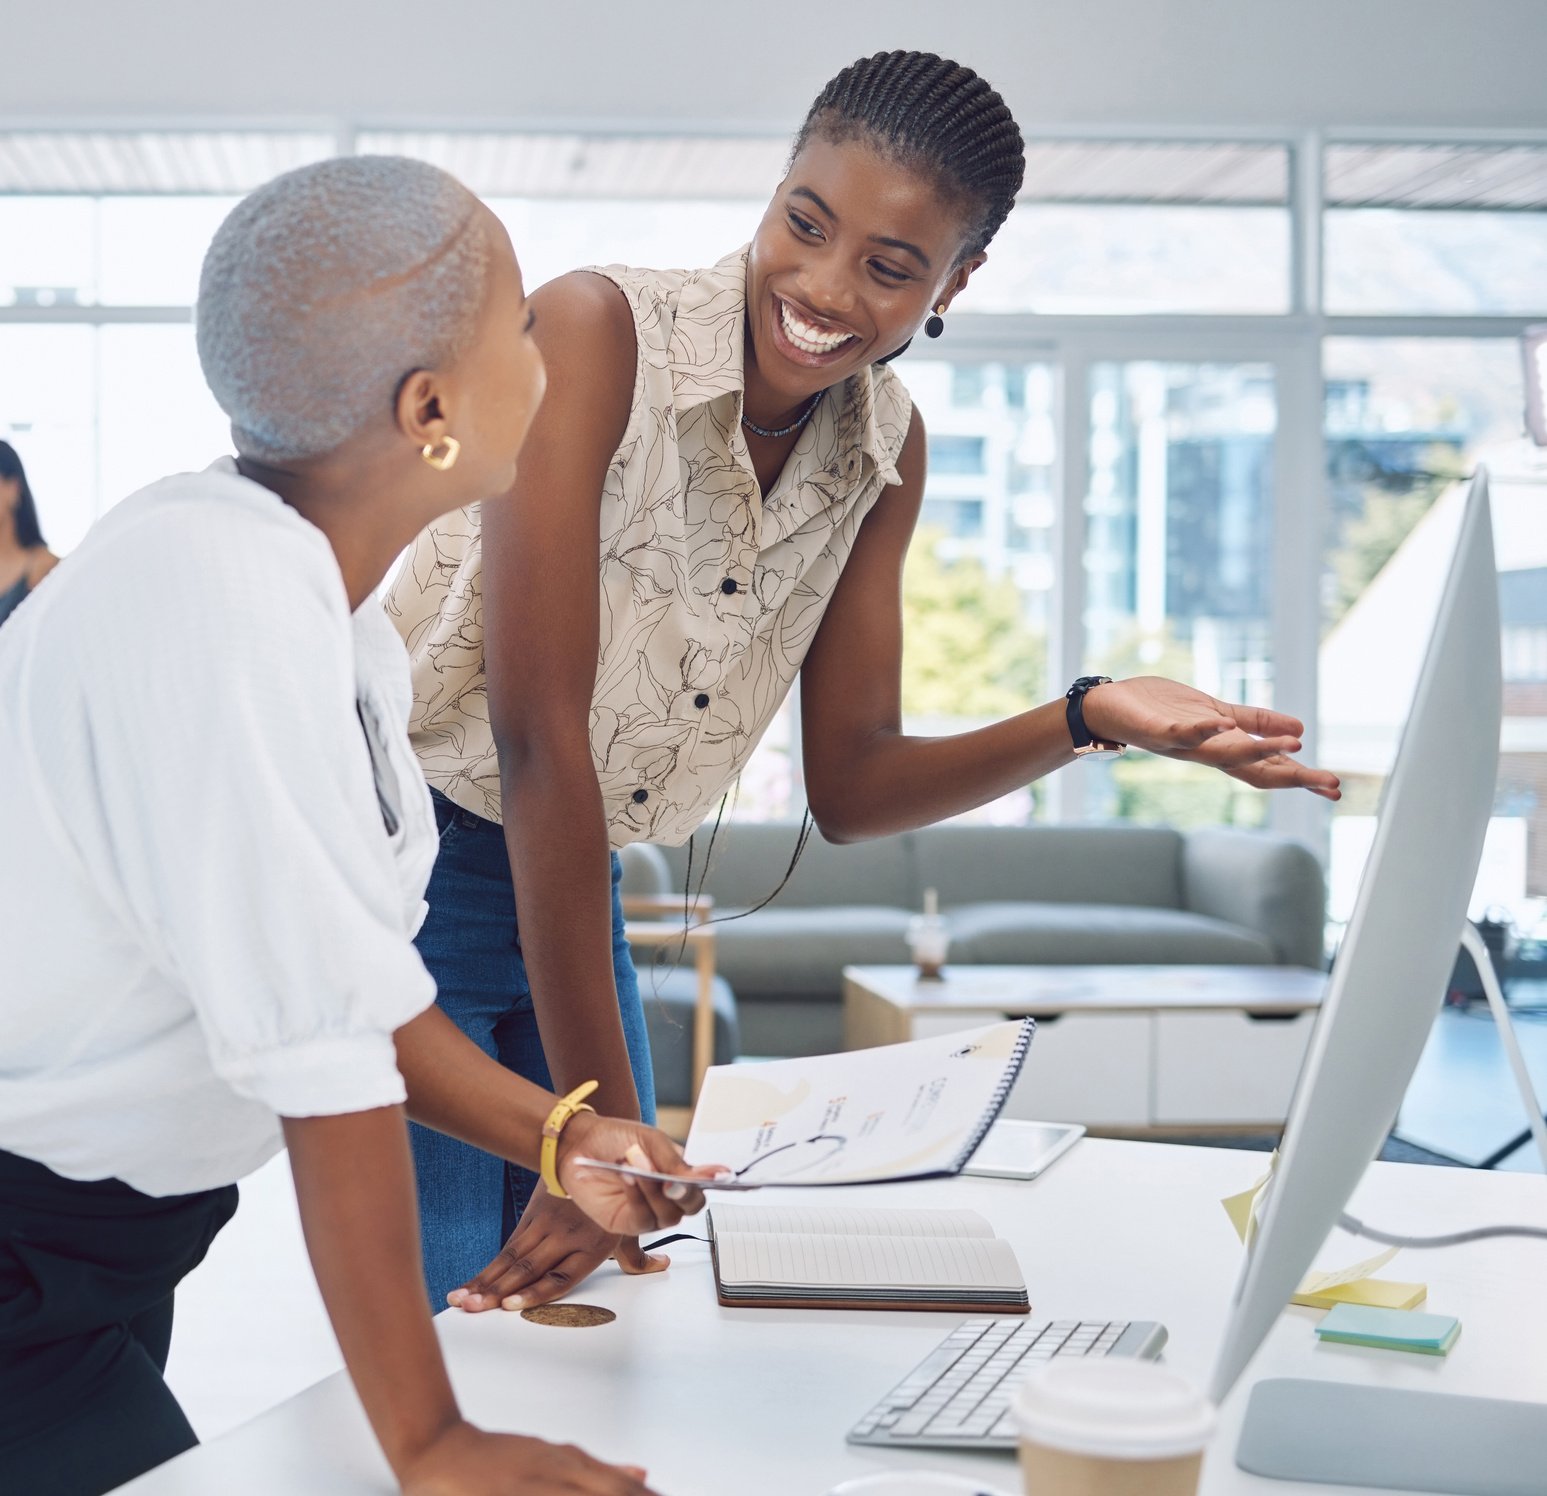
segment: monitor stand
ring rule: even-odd
[[[1547,1467],[1547,1404],[1299,1379],[1266,1379],[1251,1389],[1235,1460],[1247,1472],[1276,1479],[1461,1496],[1541,1496]]]

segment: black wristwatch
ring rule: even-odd
[[[1111,683],[1111,678],[1103,676],[1085,676],[1076,680],[1066,693],[1067,702],[1066,717],[1076,757],[1109,754],[1123,754],[1126,750],[1127,744],[1096,739],[1089,730],[1084,719],[1083,705],[1086,694],[1094,687]]]

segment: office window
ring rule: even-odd
[[[568,271],[587,265],[625,264],[634,266],[694,268],[711,265],[749,241],[755,231],[764,207],[763,202],[687,200],[660,202],[645,200],[578,201],[569,199],[493,198],[488,203],[506,226],[520,262],[525,284],[530,290]]]
[[[1512,339],[1397,338],[1330,338],[1324,341],[1325,437],[1329,492],[1327,549],[1322,602],[1323,636],[1336,627],[1444,489],[1492,453],[1513,447],[1523,431],[1523,384],[1518,344]]]
[[[725,811],[726,819],[758,821],[799,819],[805,807],[804,780],[799,731],[799,681],[770,723],[764,735],[729,792]],[[707,827],[700,835],[700,846],[707,848]]]
[[[1026,180],[1020,201],[991,247],[988,263],[976,273],[961,306],[972,310],[1106,315],[1168,313],[1281,313],[1289,310],[1291,229],[1288,209],[1289,153],[1283,145],[1221,142],[1108,141],[1032,141],[1028,147]]]
[[[957,306],[976,312],[1034,312],[1043,314],[1098,315],[1186,313],[1225,314],[1283,314],[1290,308],[1290,227],[1287,209],[1275,208],[1020,203],[994,241],[987,264],[976,274]]]
[[[229,422],[204,383],[191,325],[130,325],[107,325],[98,330],[101,403],[97,425],[99,514],[143,485],[173,472],[199,470],[232,451]]]
[[[70,551],[108,508],[144,484],[169,473],[201,468],[231,450],[228,424],[203,383],[190,325],[44,325],[0,325],[0,434],[17,448],[27,468],[47,540],[58,553]]]
[[[981,542],[984,535],[984,520],[985,502],[981,497],[952,497],[946,498],[926,498],[921,509],[920,529],[938,532],[937,544],[947,550],[946,541],[959,541]]]
[[[979,475],[985,472],[985,438],[978,436],[965,436],[946,434],[932,435],[928,443],[928,468],[931,475]]]
[[[0,306],[87,306],[97,301],[97,201],[88,197],[0,196]]]
[[[984,365],[975,363],[951,364],[949,377],[950,403],[953,407],[971,410],[976,408],[983,402],[988,386],[988,372]],[[914,367],[910,362],[904,370]]]
[[[234,196],[131,197],[101,198],[98,209],[100,282],[98,300],[107,305],[189,307],[197,300],[199,275],[211,238],[239,199]]]
[[[1500,587],[1505,719],[1494,817],[1474,900],[1474,914],[1493,904],[1529,923],[1533,901],[1547,896],[1547,798],[1541,794],[1547,757],[1547,666],[1547,504],[1539,454],[1521,440],[1523,392],[1519,347],[1515,339],[1333,339],[1325,341],[1326,425],[1330,516],[1323,584],[1323,632],[1319,665],[1320,760],[1343,777],[1344,797],[1333,810],[1329,914],[1335,925],[1348,918],[1371,840],[1380,798],[1402,731],[1451,552],[1469,477],[1479,462],[1488,464]]]
[[[1547,682],[1547,626],[1505,626],[1501,632],[1503,674],[1506,684],[1523,684]],[[1539,570],[1529,575],[1532,585],[1542,593],[1547,593],[1547,574]]]
[[[909,355],[895,365],[924,419],[931,440],[924,509],[908,557],[904,579],[903,713],[907,731],[928,734],[964,731],[1035,705],[1046,691],[1048,626],[1054,583],[1051,540],[1055,519],[1057,373],[1051,363],[949,363]],[[971,814],[973,820],[1018,823],[1032,816],[1040,790],[1027,789]]]
[[[1086,502],[1086,668],[1092,673],[1120,676],[1156,673],[1184,680],[1221,699],[1272,705],[1271,600],[1274,442],[1277,423],[1276,380],[1266,364],[1098,363],[1090,373],[1090,492]],[[1091,765],[1089,811],[1094,818],[1188,823],[1258,824],[1266,809],[1263,798],[1212,771],[1159,758],[1137,757]]]
[[[0,197],[0,305],[56,307],[129,306],[188,307],[196,300],[200,267],[214,232],[238,200],[233,196]]]
[[[1547,279],[1540,268],[1547,263],[1547,148],[1521,146],[1333,145],[1326,152],[1325,306],[1333,314],[1536,314],[1547,311]]]

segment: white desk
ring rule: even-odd
[[[662,1496],[818,1496],[839,1479],[890,1466],[954,1469],[1018,1492],[1013,1456],[852,1449],[842,1442],[849,1426],[960,1320],[954,1314],[723,1310],[715,1302],[707,1246],[678,1243],[667,1275],[627,1279],[608,1268],[584,1285],[576,1297],[615,1309],[617,1322],[591,1331],[541,1328],[510,1314],[442,1314],[437,1321],[464,1412],[481,1425],[577,1443],[599,1457],[644,1464]],[[971,1179],[783,1196],[869,1205],[944,1205],[977,1208],[1015,1245],[1038,1316],[1156,1318],[1170,1327],[1166,1359],[1199,1381],[1206,1380],[1241,1254],[1218,1200],[1256,1180],[1265,1163],[1262,1154],[1087,1139],[1033,1184]],[[1448,1359],[1316,1344],[1314,1310],[1288,1309],[1247,1376],[1300,1375],[1547,1401],[1547,1246],[1517,1239],[1398,1257],[1389,1274],[1430,1284],[1429,1308],[1461,1316],[1464,1331]],[[346,1378],[339,1374],[251,1423],[122,1488],[139,1496],[377,1496],[395,1489]],[[1356,1196],[1356,1210],[1373,1224],[1419,1233],[1506,1220],[1547,1225],[1547,1182],[1541,1178],[1378,1163]],[[1243,1474],[1232,1463],[1245,1383],[1229,1398],[1203,1478],[1204,1496],[1328,1496],[1328,1488],[1270,1482]],[[1372,1249],[1339,1236],[1325,1260],[1350,1261]]]

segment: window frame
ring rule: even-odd
[[[1278,408],[1275,448],[1275,555],[1271,633],[1276,701],[1306,715],[1306,758],[1315,758],[1320,575],[1326,506],[1322,363],[1323,341],[1329,337],[1515,339],[1541,316],[1328,315],[1323,311],[1324,159],[1329,144],[1409,144],[1547,147],[1547,130],[1380,128],[1263,129],[1073,125],[1034,131],[1038,141],[1201,142],[1281,145],[1289,152],[1290,306],[1286,314],[1126,314],[1071,316],[953,311],[945,338],[928,353],[955,363],[1052,361],[1058,371],[1054,606],[1049,644],[1051,680],[1072,679],[1080,673],[1084,598],[1084,529],[1090,368],[1103,361],[1264,362],[1274,368]],[[0,306],[0,324],[72,325],[179,324],[192,321],[191,306]],[[1274,796],[1269,823],[1325,854],[1331,808],[1310,796]],[[284,133],[319,129],[312,118],[248,123],[229,120],[78,122],[75,129],[133,132],[161,128],[192,133],[248,128]],[[1045,803],[1052,820],[1079,819],[1084,798],[1078,770],[1051,778]],[[354,154],[361,133],[415,129],[412,120],[324,121],[338,154]],[[0,120],[0,131],[25,130],[28,122]],[[483,122],[463,127],[470,133],[502,128]],[[68,126],[50,124],[50,133],[68,133]]]

